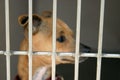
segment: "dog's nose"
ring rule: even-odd
[[[90,53],[92,50],[90,47],[81,43],[80,44],[80,53]],[[64,63],[74,63],[75,59],[75,57],[71,56],[62,56],[61,59],[63,62]],[[80,57],[79,61],[80,63],[83,62],[89,58],[85,57]]]
[[[80,43],[80,53],[90,53],[92,51],[91,47],[88,46],[82,43]],[[83,62],[89,58],[85,57],[80,57],[79,61],[80,63]]]
[[[85,53],[90,53],[92,49],[90,49],[92,48],[86,45],[81,43],[80,44],[80,52]]]

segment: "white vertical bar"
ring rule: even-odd
[[[100,12],[100,16],[99,29],[99,35],[98,48],[97,61],[97,71],[96,80],[100,80],[101,74],[101,69],[102,55],[102,48],[103,36],[103,32],[104,18],[104,12],[105,4],[105,0],[101,0]]]
[[[32,9],[33,5],[32,4],[32,0],[29,0],[29,48],[28,53],[29,51],[28,55],[29,59],[29,80],[32,80]]]
[[[5,0],[5,19],[6,33],[6,62],[7,76],[7,80],[10,80],[10,35],[9,24],[10,26],[9,21],[9,0]]]
[[[57,0],[53,0],[53,30],[52,34],[53,32],[52,37],[53,35],[52,42],[52,80],[55,80],[56,68],[56,22],[57,18],[56,20],[57,14]]]
[[[79,47],[80,39],[80,34],[81,20],[81,0],[77,0],[77,15],[76,28],[76,43],[75,56],[75,69],[74,76],[74,80],[79,80],[79,55],[80,49],[79,51],[80,45]]]

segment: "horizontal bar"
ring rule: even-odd
[[[102,58],[120,58],[120,54],[116,53],[102,53]],[[73,56],[74,58],[75,54],[76,53],[67,52],[57,52],[56,56]],[[28,55],[28,51],[10,51],[11,55]],[[81,57],[97,57],[97,53],[82,53],[81,51],[80,56]],[[44,55],[51,56],[51,53],[53,52],[33,52],[32,56],[33,55]],[[6,52],[4,51],[0,51],[0,55],[6,55]]]
[[[0,51],[0,55],[5,53],[4,52],[4,51]]]
[[[107,58],[120,58],[120,54],[103,54],[102,57]]]
[[[104,58],[120,58],[120,54],[114,53],[116,54],[110,53],[102,53],[101,57]],[[81,53],[81,55],[79,56],[84,57],[97,57],[97,53]]]

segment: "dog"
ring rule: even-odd
[[[50,11],[44,11],[41,15],[35,14],[32,15],[32,34],[32,49],[33,51],[50,52],[52,51],[52,27],[53,29],[52,20],[53,20],[52,16],[52,12]],[[72,31],[66,23],[60,19],[57,19],[56,24],[56,52],[74,52],[75,50],[75,44],[74,35]],[[51,60],[51,56],[44,55],[33,55],[32,58],[32,70],[33,80],[52,80],[50,79],[51,75],[51,64],[52,64]],[[24,14],[24,15],[19,16],[18,20],[19,24],[23,27],[24,31],[24,38],[21,43],[20,48],[21,51],[27,51],[28,49],[28,41],[29,43],[28,34],[29,30],[28,29],[29,18],[28,15]],[[28,80],[28,56],[26,55],[21,55],[19,56],[18,67],[18,77],[17,75],[18,80]],[[71,56],[67,57],[62,57],[56,56],[56,62],[57,66],[59,64],[73,63],[74,61],[74,57]],[[63,78],[59,76],[56,76],[56,80],[63,80]],[[41,76],[43,77],[40,77]]]

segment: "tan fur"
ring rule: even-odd
[[[42,23],[40,27],[39,25],[40,28],[37,28],[40,30],[38,31],[34,34],[32,40],[33,38],[33,44],[32,42],[33,47],[33,51],[52,51],[52,16],[51,18],[49,12],[44,12],[41,16],[37,15],[34,16],[37,16],[42,19]],[[72,30],[68,27],[69,26],[62,21],[63,20],[57,19],[57,38],[61,36],[59,35],[64,35],[66,39],[65,42],[61,43],[57,41],[56,46],[57,47],[56,50],[58,52],[73,52],[74,50],[74,43],[73,34]],[[19,56],[18,70],[18,74],[22,80],[28,80],[28,56]],[[51,64],[51,56],[40,56],[34,55],[33,58],[33,65],[32,63],[33,71],[33,76],[35,72],[39,67],[46,66],[50,66]],[[28,30],[25,29],[24,31],[25,31],[24,33],[25,37],[22,42],[20,48],[20,50],[26,50],[24,51],[28,50]],[[57,56],[56,58],[56,62],[57,64],[66,63],[70,63],[72,62],[66,61],[61,60],[61,58]],[[27,16],[28,15],[24,15],[20,16],[18,20],[20,25],[24,27],[29,27],[27,26],[28,22],[28,20],[25,24],[21,24],[21,18],[22,20],[23,16]],[[71,56],[70,58],[67,59],[69,59],[74,60]]]

